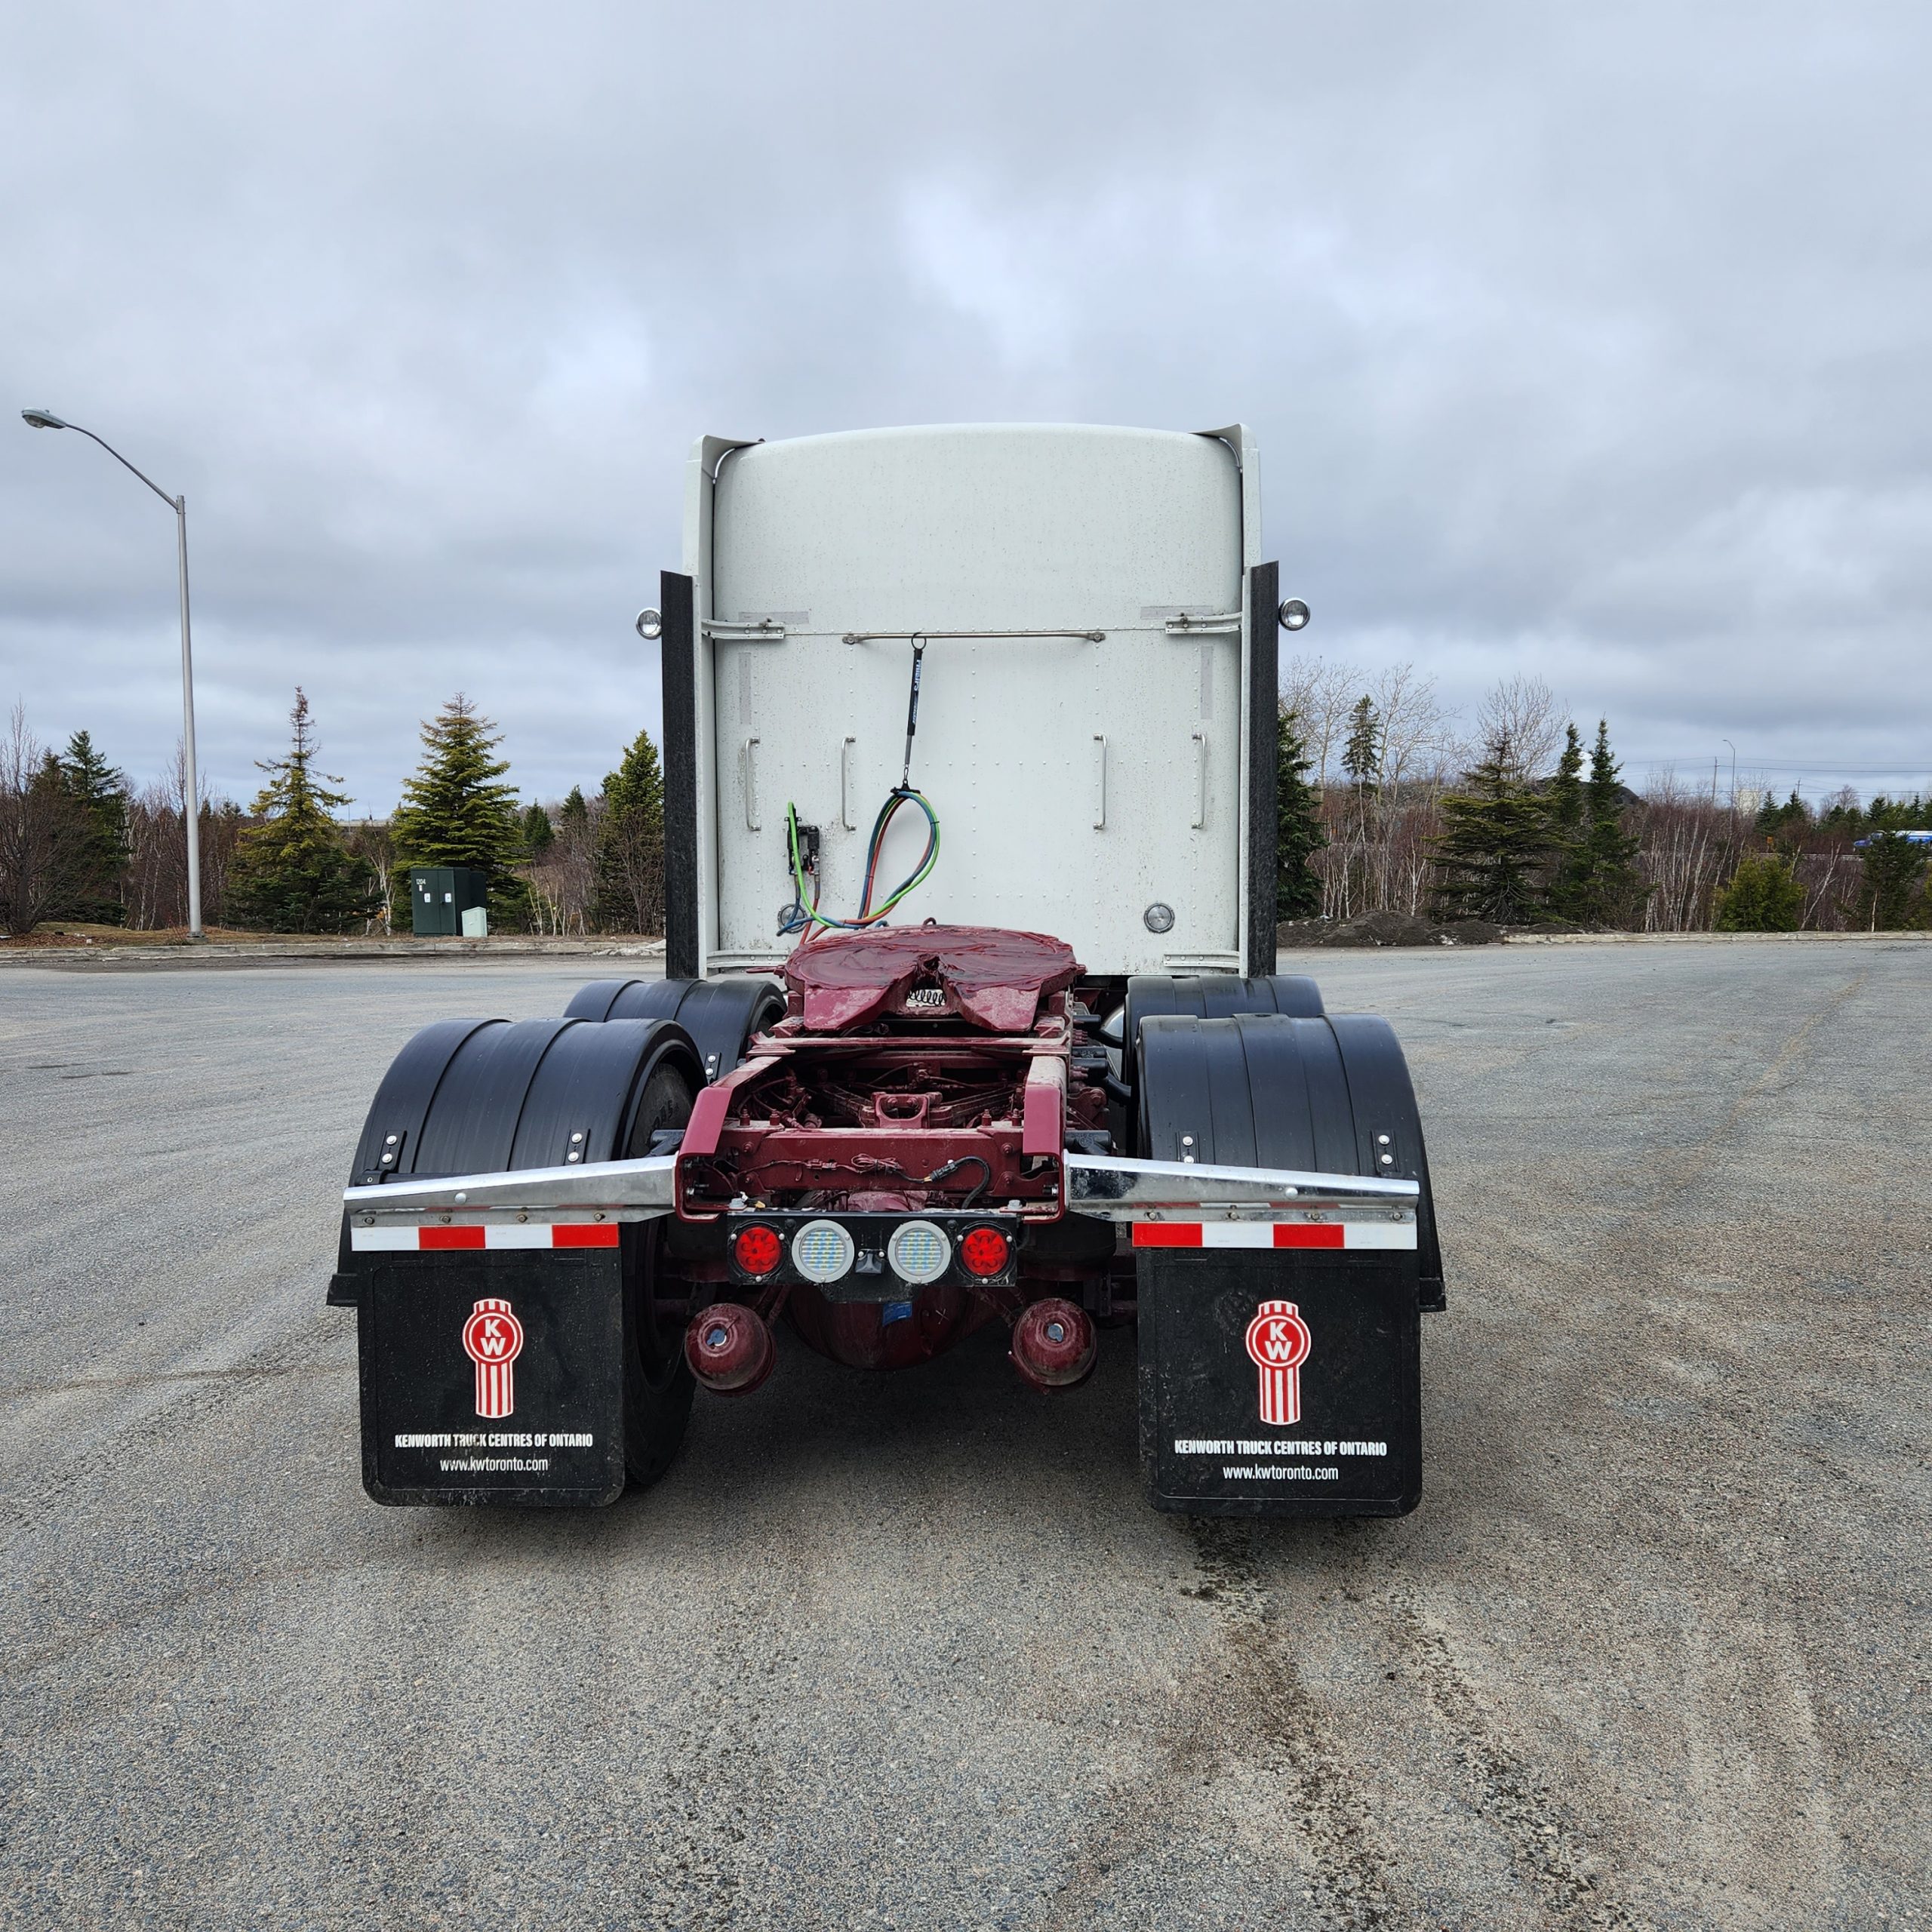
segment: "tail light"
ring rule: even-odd
[[[783,1248],[779,1234],[768,1226],[751,1225],[739,1229],[732,1239],[732,1255],[738,1267],[746,1275],[761,1278],[770,1275],[778,1266]]]
[[[959,1243],[959,1258],[967,1272],[979,1278],[989,1278],[1001,1273],[1008,1268],[1011,1254],[1011,1243],[1006,1234],[997,1228],[983,1226],[971,1229]]]

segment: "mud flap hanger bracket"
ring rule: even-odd
[[[1410,1220],[1417,1211],[1421,1189],[1416,1181],[1342,1174],[1129,1159],[1067,1152],[1062,1157],[1066,1211],[1116,1223],[1176,1217],[1239,1219],[1320,1211],[1363,1218]],[[509,1211],[544,1216],[598,1210],[614,1221],[641,1221],[674,1213],[676,1154],[639,1159],[409,1180],[349,1188],[343,1197],[349,1213],[399,1224],[445,1216]]]
[[[1131,1159],[1069,1152],[1063,1157],[1067,1210],[1091,1217],[1124,1223],[1182,1217],[1192,1220],[1271,1218],[1318,1212],[1346,1218],[1409,1221],[1416,1217],[1422,1190],[1417,1181],[1337,1174]]]

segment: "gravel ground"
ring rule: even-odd
[[[1196,1524],[1146,1509],[1134,1457],[1131,1336],[1109,1335],[1094,1383],[1053,1402],[1027,1394],[989,1337],[923,1371],[864,1379],[790,1349],[758,1398],[700,1403],[684,1454],[663,1486],[603,1512],[506,1515],[377,1509],[358,1487],[352,1316],[321,1306],[345,1163],[380,1070],[417,1024],[454,1011],[556,1012],[584,972],[539,964],[61,973],[19,967],[0,981],[0,1445],[6,1476],[0,1595],[0,1925],[29,1927],[1870,1927],[1923,1924],[1928,1890],[1927,1621],[1926,1308],[1932,1250],[1932,948],[1882,943],[1322,955],[1331,1005],[1387,1013],[1409,1050],[1433,1144],[1451,1308],[1426,1324],[1427,1488],[1413,1517],[1339,1525]]]

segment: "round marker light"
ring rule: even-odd
[[[800,1275],[814,1284],[827,1284],[840,1279],[851,1270],[856,1258],[856,1245],[848,1231],[838,1222],[818,1219],[804,1224],[794,1236],[792,1244],[792,1260]]]
[[[979,1278],[988,1278],[1001,1273],[1007,1267],[1011,1252],[1011,1243],[1004,1233],[995,1227],[977,1227],[966,1233],[960,1244],[960,1260],[967,1272]]]
[[[888,1243],[888,1259],[899,1278],[914,1286],[931,1283],[945,1273],[951,1258],[951,1244],[945,1233],[935,1224],[922,1220],[903,1223],[894,1230]]]
[[[783,1251],[781,1241],[777,1232],[769,1227],[755,1225],[740,1229],[732,1238],[732,1253],[737,1266],[746,1274],[755,1276],[768,1275],[777,1267]]]
[[[635,620],[635,628],[640,638],[648,641],[655,641],[662,635],[663,623],[661,614],[657,608],[648,607],[639,612]]]
[[[1310,620],[1311,613],[1306,602],[1297,598],[1291,598],[1282,601],[1278,608],[1278,618],[1281,626],[1291,632],[1297,632],[1307,626]]]

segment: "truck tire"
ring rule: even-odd
[[[352,1173],[352,1183],[552,1167],[645,1155],[659,1132],[685,1124],[703,1077],[697,1049],[685,1029],[667,1018],[623,1017],[603,1024],[570,1017],[518,1021],[463,1020],[438,1023],[417,1032],[393,1061],[370,1109]],[[620,1247],[628,1350],[624,1366],[626,1464],[633,1482],[648,1484],[664,1472],[685,1432],[694,1387],[681,1350],[683,1321],[658,1296],[664,1224],[658,1220],[626,1225]],[[338,1275],[331,1300],[353,1299],[354,1266],[345,1214]]]
[[[1321,1018],[1325,1009],[1316,981],[1306,975],[1275,975],[1252,978],[1228,975],[1176,976],[1146,974],[1131,977],[1128,982],[1121,1029],[1121,1078],[1128,1094],[1124,1105],[1128,1134],[1135,1137],[1140,1109],[1134,1094],[1137,1063],[1137,1041],[1141,1023],[1151,1017],[1177,1015],[1216,1020],[1244,1014],[1281,1014],[1298,1018]],[[1128,1151],[1140,1158],[1150,1158],[1144,1144],[1134,1137]]]
[[[565,1011],[568,1018],[603,1021],[621,1019],[673,1020],[690,1035],[697,1049],[707,1083],[728,1072],[742,1061],[748,1039],[784,1017],[785,992],[778,981],[756,975],[721,980],[612,980],[590,983],[574,995]]]
[[[1427,1158],[1418,1109],[1401,1048],[1386,1020],[1370,1015],[1299,1017],[1275,1012],[1204,1019],[1181,1014],[1152,1014],[1140,1023],[1136,1055],[1137,1146],[1145,1158],[1414,1180],[1420,1186],[1417,1235],[1423,1307],[1444,1306],[1442,1269]]]

